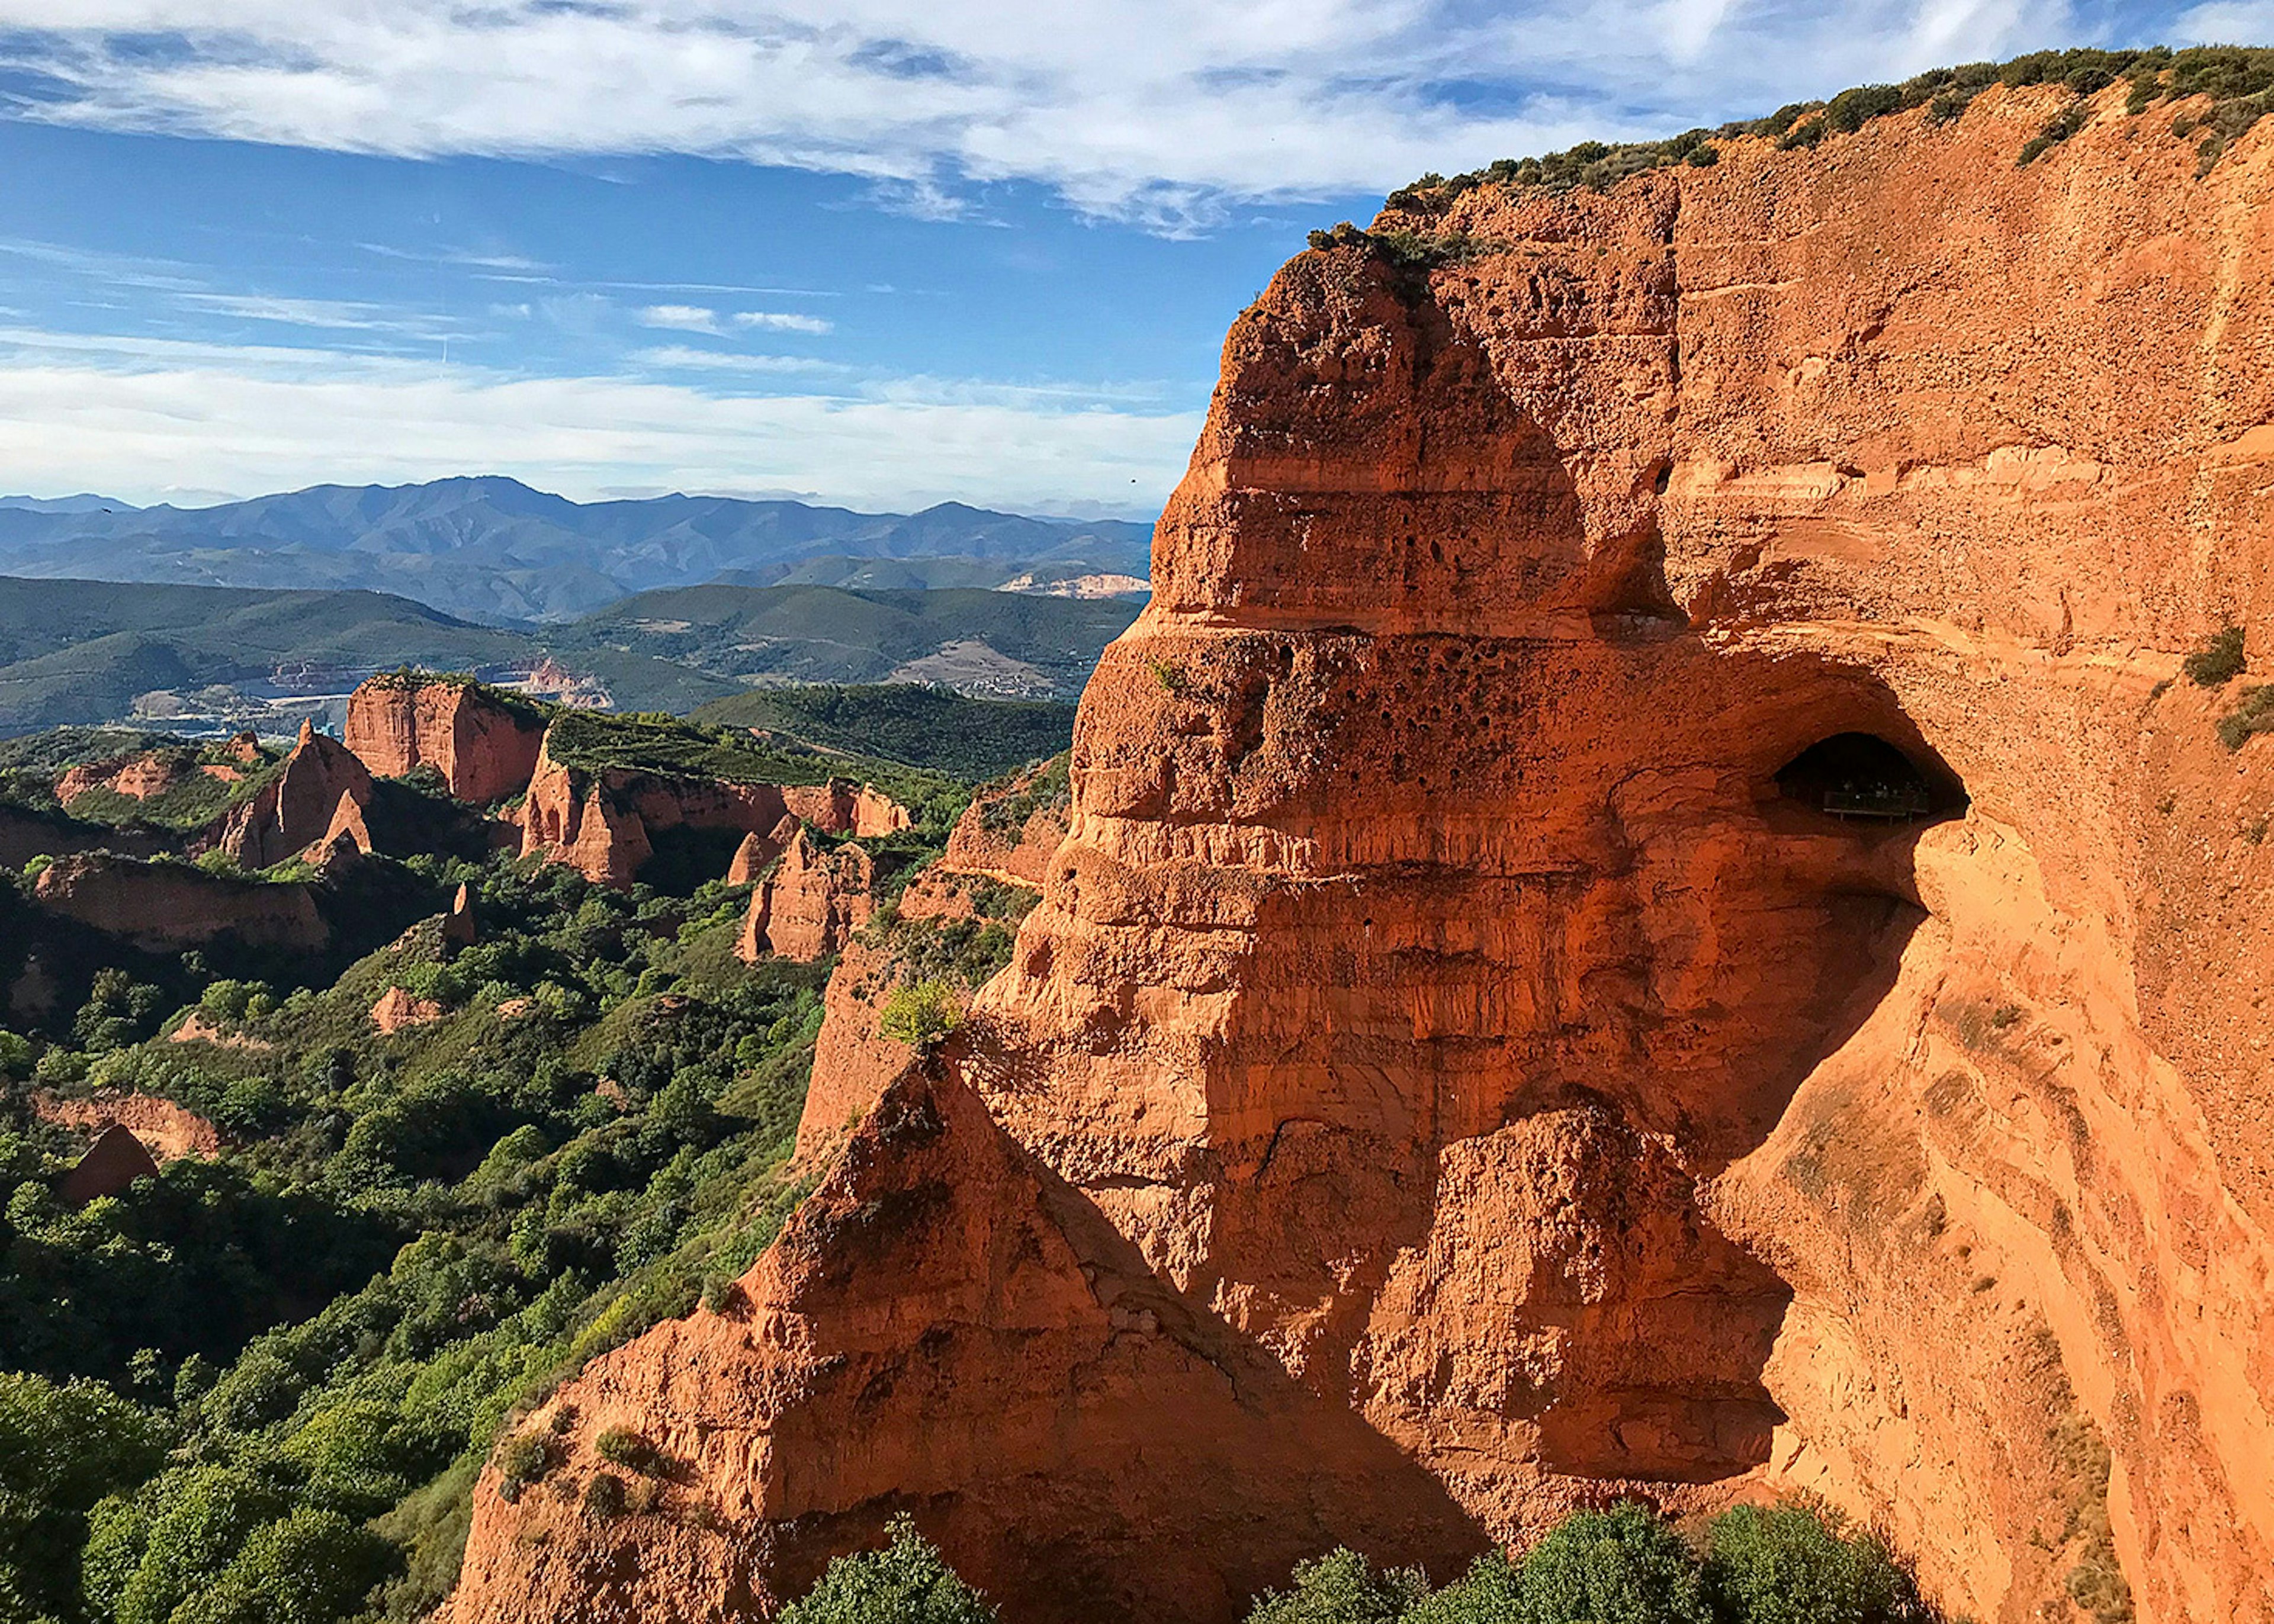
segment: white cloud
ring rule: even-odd
[[[2184,12],[2176,19],[2172,34],[2173,43],[2263,44],[2274,41],[2274,0],[2224,0],[2220,3],[2201,4]]]
[[[439,337],[456,331],[449,322],[367,302],[256,295],[194,292],[179,295],[179,303],[196,311],[268,323],[325,330],[369,332],[415,337]]]
[[[1050,185],[1079,209],[1176,228],[1235,201],[1386,188],[1427,169],[1450,169],[1593,137],[1663,132],[1958,59],[2108,35],[2110,10],[2059,0],[1851,0],[1813,7],[1723,0],[1068,0],[1048,18],[994,0],[784,0],[762,11],[734,0],[491,1],[78,0],[0,0],[0,63],[45,76],[52,98],[18,103],[15,116],[394,154],[541,156],[684,152],[862,176],[906,207],[949,214],[968,208],[974,184],[1019,179]],[[2265,29],[2265,4],[2204,5],[2190,15],[2212,32]]]
[[[828,320],[798,313],[754,311],[736,312],[732,319],[737,326],[775,331],[794,332],[813,335],[825,335],[833,331],[834,324]]]
[[[96,488],[139,502],[184,488],[242,495],[323,481],[401,483],[478,470],[512,474],[580,498],[625,486],[734,492],[794,488],[865,508],[907,511],[945,499],[1052,511],[1072,501],[1126,514],[1155,510],[1180,475],[1200,426],[1199,412],[1127,405],[1109,390],[954,385],[923,380],[824,393],[748,394],[622,377],[523,378],[476,367],[291,347],[237,346],[0,328],[0,430],[12,482],[39,492]]]
[[[643,308],[636,313],[636,320],[649,327],[684,331],[715,335],[721,333],[718,312],[709,308],[682,304],[658,304]]]
[[[636,351],[629,358],[636,365],[668,369],[759,373],[830,373],[848,371],[840,365],[811,357],[704,350],[683,345],[672,345]]]

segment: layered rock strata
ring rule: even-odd
[[[1201,446],[1157,531],[1154,601],[1090,681],[1076,732],[1071,824],[1014,953],[934,1076],[897,1082],[725,1319],[703,1313],[609,1355],[562,1395],[577,1411],[565,1484],[594,1471],[584,1430],[629,1424],[683,1461],[703,1514],[598,1527],[485,1479],[453,1617],[757,1617],[905,1508],[1019,1620],[1237,1618],[1247,1589],[1338,1539],[1439,1573],[1487,1539],[1522,1542],[1570,1507],[1638,1493],[1677,1511],[1765,1489],[1808,1488],[1885,1529],[1949,1607],[2004,1624],[2067,1614],[2071,1572],[2120,1568],[2146,1624],[2273,1619],[2274,1112],[2260,968],[2274,922],[2274,744],[2216,736],[2250,677],[2208,691],[2179,678],[2180,657],[2232,622],[2255,665],[2274,665],[2274,133],[2263,124],[2205,173],[2165,111],[2127,119],[2117,86],[2071,139],[2023,168],[2014,158],[2069,93],[1992,91],[1950,124],[1900,114],[1799,152],[1736,139],[1714,167],[1648,171],[1600,195],[1472,191],[1404,227],[1461,248],[1425,270],[1355,244],[1299,255],[1234,327]]]

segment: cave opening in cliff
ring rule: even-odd
[[[1938,763],[1924,767],[1904,749],[1871,733],[1850,731],[1826,737],[1802,750],[1774,775],[1781,798],[1844,822],[1905,825],[1962,813],[1967,803],[1965,790],[1954,775]]]

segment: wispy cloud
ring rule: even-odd
[[[446,319],[368,302],[246,294],[191,292],[179,295],[178,303],[190,309],[242,320],[325,330],[378,333],[419,338],[457,336],[460,328]]]
[[[1049,25],[997,0],[786,0],[758,11],[735,0],[620,0],[590,6],[548,0],[396,0],[387,5],[314,5],[282,0],[0,0],[0,64],[40,76],[49,94],[18,114],[85,124],[409,155],[585,156],[685,152],[863,177],[896,207],[942,215],[967,214],[989,183],[1028,180],[1053,188],[1077,209],[1181,230],[1239,201],[1382,189],[1418,174],[1600,137],[1666,132],[1954,60],[2110,37],[2148,23],[2135,10],[2066,0],[1851,0],[1813,7],[1716,0],[1076,0]],[[2226,0],[2187,13],[2199,31],[2259,34],[2268,26],[2264,0]]]
[[[731,318],[735,326],[772,331],[792,332],[813,335],[826,335],[833,331],[834,323],[827,320],[809,315],[789,312],[753,311],[735,312]]]
[[[845,365],[813,357],[697,350],[682,344],[656,347],[635,352],[628,358],[636,365],[656,368],[714,372],[766,374],[804,374],[844,373],[852,370]]]
[[[644,327],[716,335],[722,333],[718,312],[711,308],[683,304],[658,304],[645,307],[635,312],[635,320]]]

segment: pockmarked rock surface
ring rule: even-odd
[[[1112,1616],[1228,1621],[1292,1559],[1341,1541],[1437,1574],[1488,1540],[1524,1542],[1570,1507],[1637,1494],[1676,1510],[1804,1488],[1883,1528],[1946,1607],[2003,1624],[2068,1616],[2071,1571],[2120,1568],[2142,1624],[2274,1620],[2274,1101],[2263,996],[2274,915],[2274,742],[2221,743],[2215,724],[2274,668],[2274,127],[2263,122],[2204,175],[2166,109],[2127,119],[2118,86],[2074,137],[2023,168],[2014,158],[2068,93],[1992,90],[1948,125],[1904,113],[1799,152],[1732,139],[1713,168],[1651,170],[1600,195],[1468,192],[1440,215],[1382,221],[1482,248],[1426,270],[1352,245],[1299,254],[1233,327],[1208,426],[1158,531],[1152,605],[1103,661],[1081,705],[1068,826],[1005,969],[930,1077],[896,1082],[726,1314],[668,1324],[598,1362],[555,1401],[577,1406],[561,1482],[591,1475],[590,1429],[629,1425],[685,1463],[689,1515],[582,1521],[547,1486],[508,1501],[486,1475],[451,1620],[761,1617],[904,1509],[1020,1624]],[[2180,676],[2182,657],[2233,623],[2253,670],[2211,690]]]

